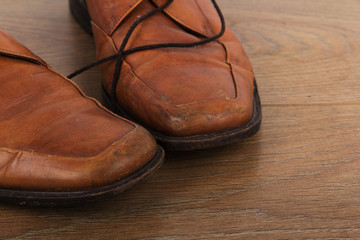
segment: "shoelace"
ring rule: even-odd
[[[121,70],[123,62],[123,58],[129,55],[137,52],[150,50],[162,48],[189,48],[198,46],[206,44],[211,42],[219,38],[224,34],[226,27],[224,17],[218,5],[215,0],[211,0],[218,14],[221,21],[221,31],[214,36],[205,38],[205,39],[196,42],[190,43],[167,43],[146,45],[125,50],[126,47],[134,31],[139,24],[145,20],[149,18],[155,14],[164,10],[173,3],[174,0],[168,0],[166,3],[156,8],[144,15],[140,17],[132,24],[125,37],[121,45],[117,54],[98,60],[76,71],[68,76],[69,80],[70,79],[94,67],[104,63],[112,60],[116,60],[115,70],[113,76],[110,96],[111,102],[115,107],[117,98],[116,93],[116,89],[120,78]],[[166,13],[165,15],[169,17]],[[154,4],[154,3],[150,0]]]

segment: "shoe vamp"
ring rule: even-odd
[[[134,128],[134,126],[99,108],[94,101],[84,97],[74,85],[60,76],[50,71],[45,67],[23,61],[0,57],[0,83],[2,87],[0,91],[0,147],[62,156],[77,157],[87,157],[96,155],[103,151],[114,142]]]
[[[179,49],[157,50],[149,51],[132,55],[127,58],[128,62],[137,76],[160,97],[173,105],[178,105],[204,101],[211,100],[230,100],[236,98],[236,89],[230,66],[226,61],[226,57],[222,48],[219,44],[214,43],[204,46],[198,47],[195,49]]]
[[[236,98],[236,90],[230,64],[227,61],[227,54],[225,48],[221,43],[216,41],[202,46],[188,48],[177,48],[161,49],[139,52],[126,57],[126,61],[130,64],[135,74],[150,88],[159,96],[174,105],[184,104],[215,99],[229,100]],[[144,45],[168,43],[191,43],[204,39],[195,36],[185,31],[177,24],[163,14],[156,14],[138,26],[129,41],[127,49]],[[116,31],[112,37],[117,48],[119,48],[125,35],[133,22],[137,17],[142,15],[154,8],[150,3],[145,2],[140,5],[129,15],[127,20]],[[175,0],[174,5],[170,5],[169,12],[174,13],[174,9],[180,7]],[[198,4],[191,14],[196,15],[195,10],[201,13]],[[204,29],[209,29],[204,21]],[[202,15],[198,18],[206,19]]]

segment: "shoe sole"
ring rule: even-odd
[[[43,206],[47,207],[56,206],[75,206],[90,202],[111,198],[116,196],[131,188],[137,183],[141,181],[160,167],[164,160],[164,150],[159,146],[156,154],[151,161],[150,161],[140,169],[123,179],[110,185],[105,186],[82,191],[55,192],[37,191],[27,191],[4,189],[0,189],[0,200],[4,202],[26,206]]]
[[[168,150],[177,151],[183,151],[203,149],[217,147],[238,142],[255,134],[260,128],[262,117],[261,103],[257,87],[256,80],[254,80],[254,90],[253,115],[249,122],[234,129],[212,134],[192,136],[182,137],[176,137],[166,136],[160,133],[148,129],[162,146]],[[69,0],[71,12],[75,19],[87,33],[92,34],[91,25],[91,19],[88,13],[85,0]],[[137,121],[126,113],[119,104],[113,105],[108,94],[103,87],[102,92],[103,98],[105,102],[105,106],[114,112],[137,123]]]

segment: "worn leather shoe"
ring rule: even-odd
[[[85,30],[93,33],[96,43],[98,61],[71,75],[72,77],[93,66],[99,65],[103,76],[104,98],[109,108],[143,125],[167,148],[175,150],[186,150],[206,148],[232,143],[257,132],[261,121],[261,105],[251,64],[241,44],[236,37],[226,26],[220,9],[214,0],[70,0],[70,7],[75,18]]]
[[[21,204],[38,205],[70,205],[114,196],[129,188],[160,166],[163,160],[163,151],[156,143],[152,136],[143,128],[110,112],[93,99],[86,97],[76,84],[53,70],[42,60],[8,35],[0,30],[0,183],[0,199]]]

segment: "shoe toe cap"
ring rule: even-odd
[[[20,151],[8,149],[4,149],[0,151],[0,158],[5,165],[1,168],[0,174],[5,181],[1,182],[1,187],[11,189],[41,191],[69,191],[86,190],[108,185],[116,182],[128,176],[141,168],[153,158],[157,151],[157,146],[155,141],[151,135],[144,129],[137,125],[132,131],[115,142],[102,152],[96,156],[80,158],[82,157],[65,157],[50,155],[27,151]]]

